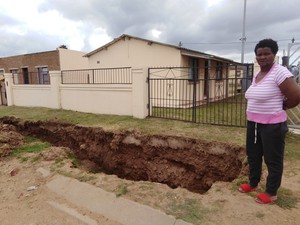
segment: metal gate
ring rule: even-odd
[[[212,71],[218,71],[218,69],[206,66],[202,68],[180,67],[171,67],[149,68],[148,74],[149,88],[149,109],[148,116],[171,119],[198,123],[242,127],[246,127],[246,103],[243,90],[250,85],[252,78],[252,64],[244,66],[231,65],[227,69],[226,77],[219,74],[213,74]]]
[[[287,111],[288,119],[288,126],[292,128],[300,129],[300,106],[298,106],[292,109],[290,109]]]
[[[225,78],[221,77],[216,78],[216,74],[213,74],[213,79],[208,75],[208,71],[215,71],[215,68],[209,68],[171,67],[149,68],[148,75],[149,93],[148,106],[148,116],[154,117],[185,121],[190,122],[206,124],[246,127],[246,102],[244,93],[251,83],[253,74],[251,64],[246,64],[241,71],[238,65],[231,66],[227,71],[233,71],[227,74]],[[300,106],[287,110],[288,118],[288,126],[292,128],[300,129]],[[201,76],[192,76],[193,74]]]
[[[300,105],[298,105],[298,106],[292,109],[287,110],[288,122],[288,126],[292,128],[300,129]],[[294,77],[294,78],[298,84],[300,88],[300,79],[299,74]]]

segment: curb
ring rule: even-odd
[[[121,197],[116,197],[114,193],[107,192],[99,188],[72,178],[56,175],[53,180],[52,180],[46,184],[49,189],[57,194],[62,196],[74,204],[80,207],[83,207],[95,213],[100,214],[108,218],[126,225],[192,225],[192,224],[177,219],[173,216],[168,215],[160,211],[133,201],[125,199]]]

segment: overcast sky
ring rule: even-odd
[[[126,34],[169,44],[177,45],[181,42],[183,47],[231,59],[240,63],[241,59],[242,45],[241,39],[243,32],[244,0],[0,0],[0,57],[53,50],[64,43],[69,49],[82,51],[87,53],[103,45],[122,34]],[[284,49],[287,53],[288,45],[294,37],[296,42],[291,48],[291,52],[296,51],[291,61],[296,59],[300,54],[297,50],[297,43],[300,43],[300,5],[299,0],[247,0],[246,8],[245,45],[245,62],[253,62],[254,56],[253,48],[258,41],[265,38],[272,38],[277,41],[280,49],[278,55],[282,57]]]

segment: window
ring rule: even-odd
[[[14,74],[18,74],[19,69],[18,71],[18,69],[10,69],[10,73]]]
[[[223,66],[221,62],[217,62],[216,67],[216,78],[217,80],[221,80],[223,75]]]
[[[48,67],[39,67],[37,68],[38,72],[38,78],[39,84],[50,84],[50,80],[49,75]]]
[[[19,73],[18,75],[19,69],[10,69],[9,72],[12,73],[13,77],[13,83],[15,84],[19,84]]]
[[[189,66],[188,79],[191,80],[198,80],[198,58],[191,58],[193,57],[189,58]]]

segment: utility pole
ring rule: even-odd
[[[241,63],[244,63],[244,51],[246,39],[245,32],[246,16],[246,0],[244,0],[244,6],[243,21],[243,28],[242,37],[240,39],[242,42],[241,60]]]
[[[297,48],[291,53],[291,48],[296,45],[300,45],[300,43],[295,42],[295,40],[293,37],[292,42],[293,43],[288,43],[288,54],[287,52],[288,59],[287,63],[289,70],[293,64],[300,58],[300,56],[299,56],[292,62],[290,62],[290,58],[300,49],[300,46]]]
[[[241,58],[241,63],[244,64],[244,53],[246,38],[245,29],[246,31],[246,5],[247,1],[245,0],[244,1],[244,7],[243,18],[243,22],[242,37],[239,39],[242,41]],[[243,65],[243,79],[240,80],[242,87],[243,91],[245,92],[250,85],[251,82],[250,81],[249,77],[250,73],[248,72],[253,71],[253,68],[249,70],[249,65]]]

